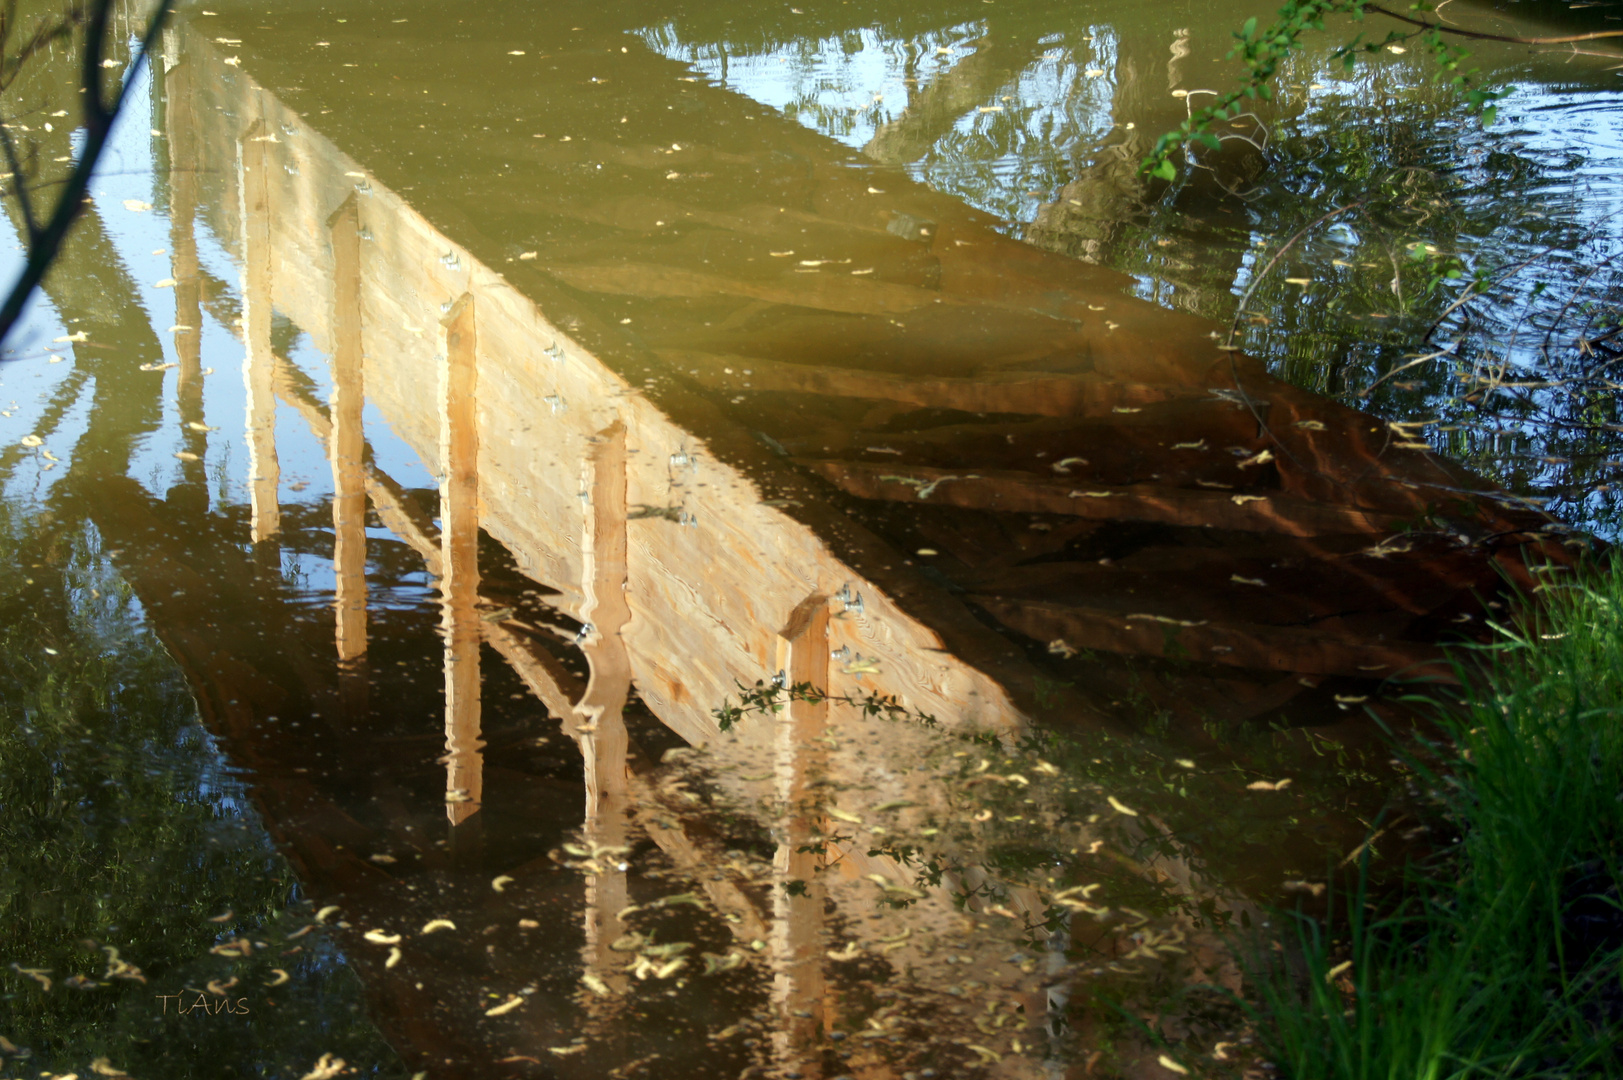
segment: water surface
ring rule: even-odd
[[[1483,638],[1510,594],[1559,577],[1607,525],[1611,401],[1591,364],[1582,411],[1548,385],[1509,387],[1502,417],[1459,392],[1496,355],[1545,385],[1610,324],[1614,58],[1600,50],[1483,50],[1494,76],[1518,86],[1492,132],[1467,125],[1406,52],[1345,78],[1304,57],[1277,105],[1169,189],[1140,180],[1136,161],[1199,90],[1219,86],[1232,5],[1144,11],[998,3],[772,12],[581,5],[547,17],[504,3],[457,15],[432,6],[187,11],[142,79],[74,238],[3,368],[6,670],[4,1012],[7,1068],[86,1072],[97,1057],[133,1075],[626,1076],[1060,1076],[1156,1069],[1161,1053],[1207,1072],[1239,1067],[1241,973],[1225,943],[1274,930],[1269,905],[1321,905],[1377,827],[1378,873],[1428,838],[1371,716],[1402,723],[1404,680],[1446,676],[1442,645]],[[1452,301],[1410,246],[1507,261],[1558,241],[1564,255],[1527,264],[1556,308],[1508,283],[1449,330],[1446,363],[1382,382]],[[15,118],[43,163],[72,156],[73,68],[65,59],[32,72]],[[1286,238],[1355,188],[1371,205],[1308,233],[1260,277]],[[1515,319],[1550,332],[1549,347],[1509,335]]]

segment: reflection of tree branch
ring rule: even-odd
[[[13,185],[22,213],[26,243],[31,248],[36,245],[39,235],[39,229],[36,221],[28,188],[24,181],[23,168],[8,130],[0,124],[0,144],[3,144],[8,164],[12,172]]]
[[[999,44],[984,37],[974,43],[977,50],[940,75],[908,102],[902,113],[877,128],[862,152],[873,161],[895,165],[916,162],[970,110],[986,101],[999,88],[1020,74],[1040,49],[1032,43]]]
[[[1455,27],[1440,23],[1434,23],[1408,16],[1374,4],[1366,4],[1366,9],[1427,30],[1437,30],[1450,35],[1474,39],[1520,44],[1562,44],[1617,37],[1623,37],[1623,30],[1594,32],[1576,35],[1547,37],[1526,37],[1501,35]]]
[[[33,55],[43,48],[71,35],[73,29],[85,21],[87,7],[85,0],[76,0],[65,9],[58,22],[39,27],[27,43],[21,47],[14,56],[0,63],[0,92],[4,92]],[[15,20],[16,0],[9,0],[0,28],[0,49],[4,48]]]
[[[84,97],[84,141],[82,151],[68,173],[63,191],[44,226],[34,229],[31,213],[28,257],[21,274],[0,308],[0,341],[7,337],[25,306],[59,252],[84,203],[89,182],[109,136],[115,118],[123,106],[140,68],[150,53],[175,0],[159,0],[144,36],[116,95],[109,103],[103,92],[102,59],[113,0],[94,0],[85,20],[86,33],[81,70],[81,87]],[[37,49],[39,33],[26,49]]]

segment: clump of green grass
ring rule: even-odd
[[[1406,901],[1374,915],[1361,886],[1347,898],[1343,942],[1333,942],[1324,924],[1301,916],[1296,922],[1304,962],[1292,972],[1278,964],[1258,974],[1257,1033],[1284,1074],[1302,1080],[1420,1080],[1496,1076],[1623,1076],[1623,678],[1623,559],[1580,573],[1553,573],[1519,623],[1498,627],[1495,644],[1463,653],[1457,661],[1465,692],[1437,708],[1448,740],[1429,763],[1414,762],[1418,781],[1433,788],[1459,836],[1449,852],[1412,872]]]

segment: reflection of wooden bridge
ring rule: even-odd
[[[717,736],[712,710],[742,681],[773,676],[862,693],[872,687],[949,723],[1021,728],[1042,675],[1108,672],[1110,654],[1153,658],[1174,693],[1223,671],[1262,708],[1277,701],[1280,675],[1382,679],[1434,663],[1443,632],[1481,616],[1471,592],[1492,593],[1500,569],[1525,582],[1522,542],[1560,557],[1541,520],[1475,492],[1476,481],[1367,417],[1297,391],[1214,346],[1206,324],[1123,297],[1115,276],[1011,242],[959,205],[891,179],[883,192],[801,133],[782,132],[797,161],[795,207],[752,202],[748,183],[707,182],[649,199],[672,166],[741,176],[764,169],[762,158],[700,147],[551,146],[549,161],[592,156],[618,164],[636,194],[544,192],[548,212],[610,235],[491,269],[194,38],[167,75],[175,145],[215,187],[177,182],[175,202],[240,240],[253,541],[279,535],[276,402],[288,404],[327,447],[333,466],[338,694],[363,695],[368,644],[366,513],[369,506],[439,581],[444,641],[446,812],[452,823],[475,821],[484,799],[479,651],[489,643],[576,740],[586,761],[588,837],[611,848],[658,806],[620,715],[633,689],[674,733],[695,744]],[[821,896],[760,898],[708,868],[704,837],[667,820],[643,831],[703,886],[742,942],[770,938],[784,1060],[825,1023]],[[758,790],[797,805],[820,769],[871,781],[874,801],[910,794],[900,768],[818,746],[845,722],[837,711],[799,705],[749,735],[775,768]],[[369,461],[361,407],[369,400],[440,478],[440,506],[432,517]],[[609,972],[629,893],[626,874],[602,868],[587,881],[586,967]],[[331,357],[333,400],[324,406],[272,343],[271,311],[288,316]],[[502,543],[525,574],[554,593],[544,606],[492,590],[480,574],[480,531]],[[802,813],[780,829],[780,875],[815,880],[806,844],[820,822]],[[200,326],[195,247],[176,240],[178,324]],[[198,334],[182,330],[182,411],[197,409]],[[1073,721],[1104,717],[1092,685],[1060,703]],[[850,850],[842,869],[898,877],[895,865]],[[590,664],[586,680],[571,674],[559,621]],[[363,883],[377,868],[345,864],[331,879]]]
[[[458,468],[424,395],[435,327],[420,298],[469,296],[478,405],[467,405],[465,453],[478,455],[478,524],[504,542],[572,617],[586,612],[577,475],[536,461],[580,461],[597,434],[623,422],[628,436],[629,662],[646,700],[687,740],[713,732],[709,711],[740,674],[768,672],[772,651],[746,627],[773,626],[810,591],[861,593],[867,606],[855,635],[834,644],[877,659],[887,688],[930,712],[1012,721],[1006,692],[1029,710],[1033,666],[986,629],[998,626],[1029,642],[1040,667],[1045,646],[1162,658],[1217,669],[1370,679],[1434,669],[1437,641],[1470,628],[1503,572],[1524,585],[1520,545],[1545,542],[1548,520],[1502,504],[1408,433],[1289,386],[1214,344],[1207,323],[1124,297],[1116,276],[1006,240],[960,205],[894,179],[883,192],[805,133],[782,133],[794,165],[700,145],[559,144],[529,151],[552,168],[600,161],[620,170],[595,200],[574,190],[544,191],[547,214],[577,228],[533,260],[502,264],[519,293],[366,179],[354,212],[369,236],[353,255],[367,394],[439,471]],[[324,271],[303,279],[276,275],[273,302],[326,348],[342,347],[320,284],[339,269],[319,227],[358,170],[288,117],[269,115],[267,129],[300,132],[278,143],[243,142],[245,157],[301,171],[269,195],[279,224],[265,258]],[[763,180],[786,170],[795,180],[788,206],[756,200]],[[919,656],[944,645],[934,672]]]

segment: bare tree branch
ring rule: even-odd
[[[1414,18],[1372,3],[1366,5],[1366,9],[1427,30],[1437,30],[1450,35],[1479,40],[1485,40],[1519,44],[1563,44],[1610,38],[1623,37],[1623,30],[1601,31],[1569,36],[1535,37],[1509,36],[1471,30]]]
[[[8,88],[17,75],[31,58],[42,49],[54,42],[71,36],[73,29],[85,22],[88,6],[85,0],[74,0],[64,11],[60,19],[54,22],[41,25],[30,39],[13,55],[0,62],[0,93]],[[0,46],[9,38],[9,33],[15,17],[15,0],[11,0],[7,8],[4,32],[0,37]]]
[[[104,94],[102,65],[107,29],[115,0],[94,0],[91,4],[77,3],[69,9],[57,31],[42,29],[26,47],[22,60],[44,40],[52,40],[69,18],[83,19],[86,35],[81,68],[85,137],[81,152],[71,168],[49,219],[31,233],[27,260],[21,275],[0,307],[0,342],[6,338],[60,250],[82,208],[91,179],[116,118],[138,76],[142,64],[147,61],[175,0],[160,0],[117,93],[109,102]],[[7,67],[13,77],[21,59]],[[17,175],[17,187],[21,192],[21,175]]]
[[[37,242],[39,234],[39,227],[33,211],[32,200],[25,179],[22,166],[9,131],[4,125],[0,123],[0,145],[3,145],[7,162],[12,172],[13,187],[21,209],[29,247],[32,248]]]

